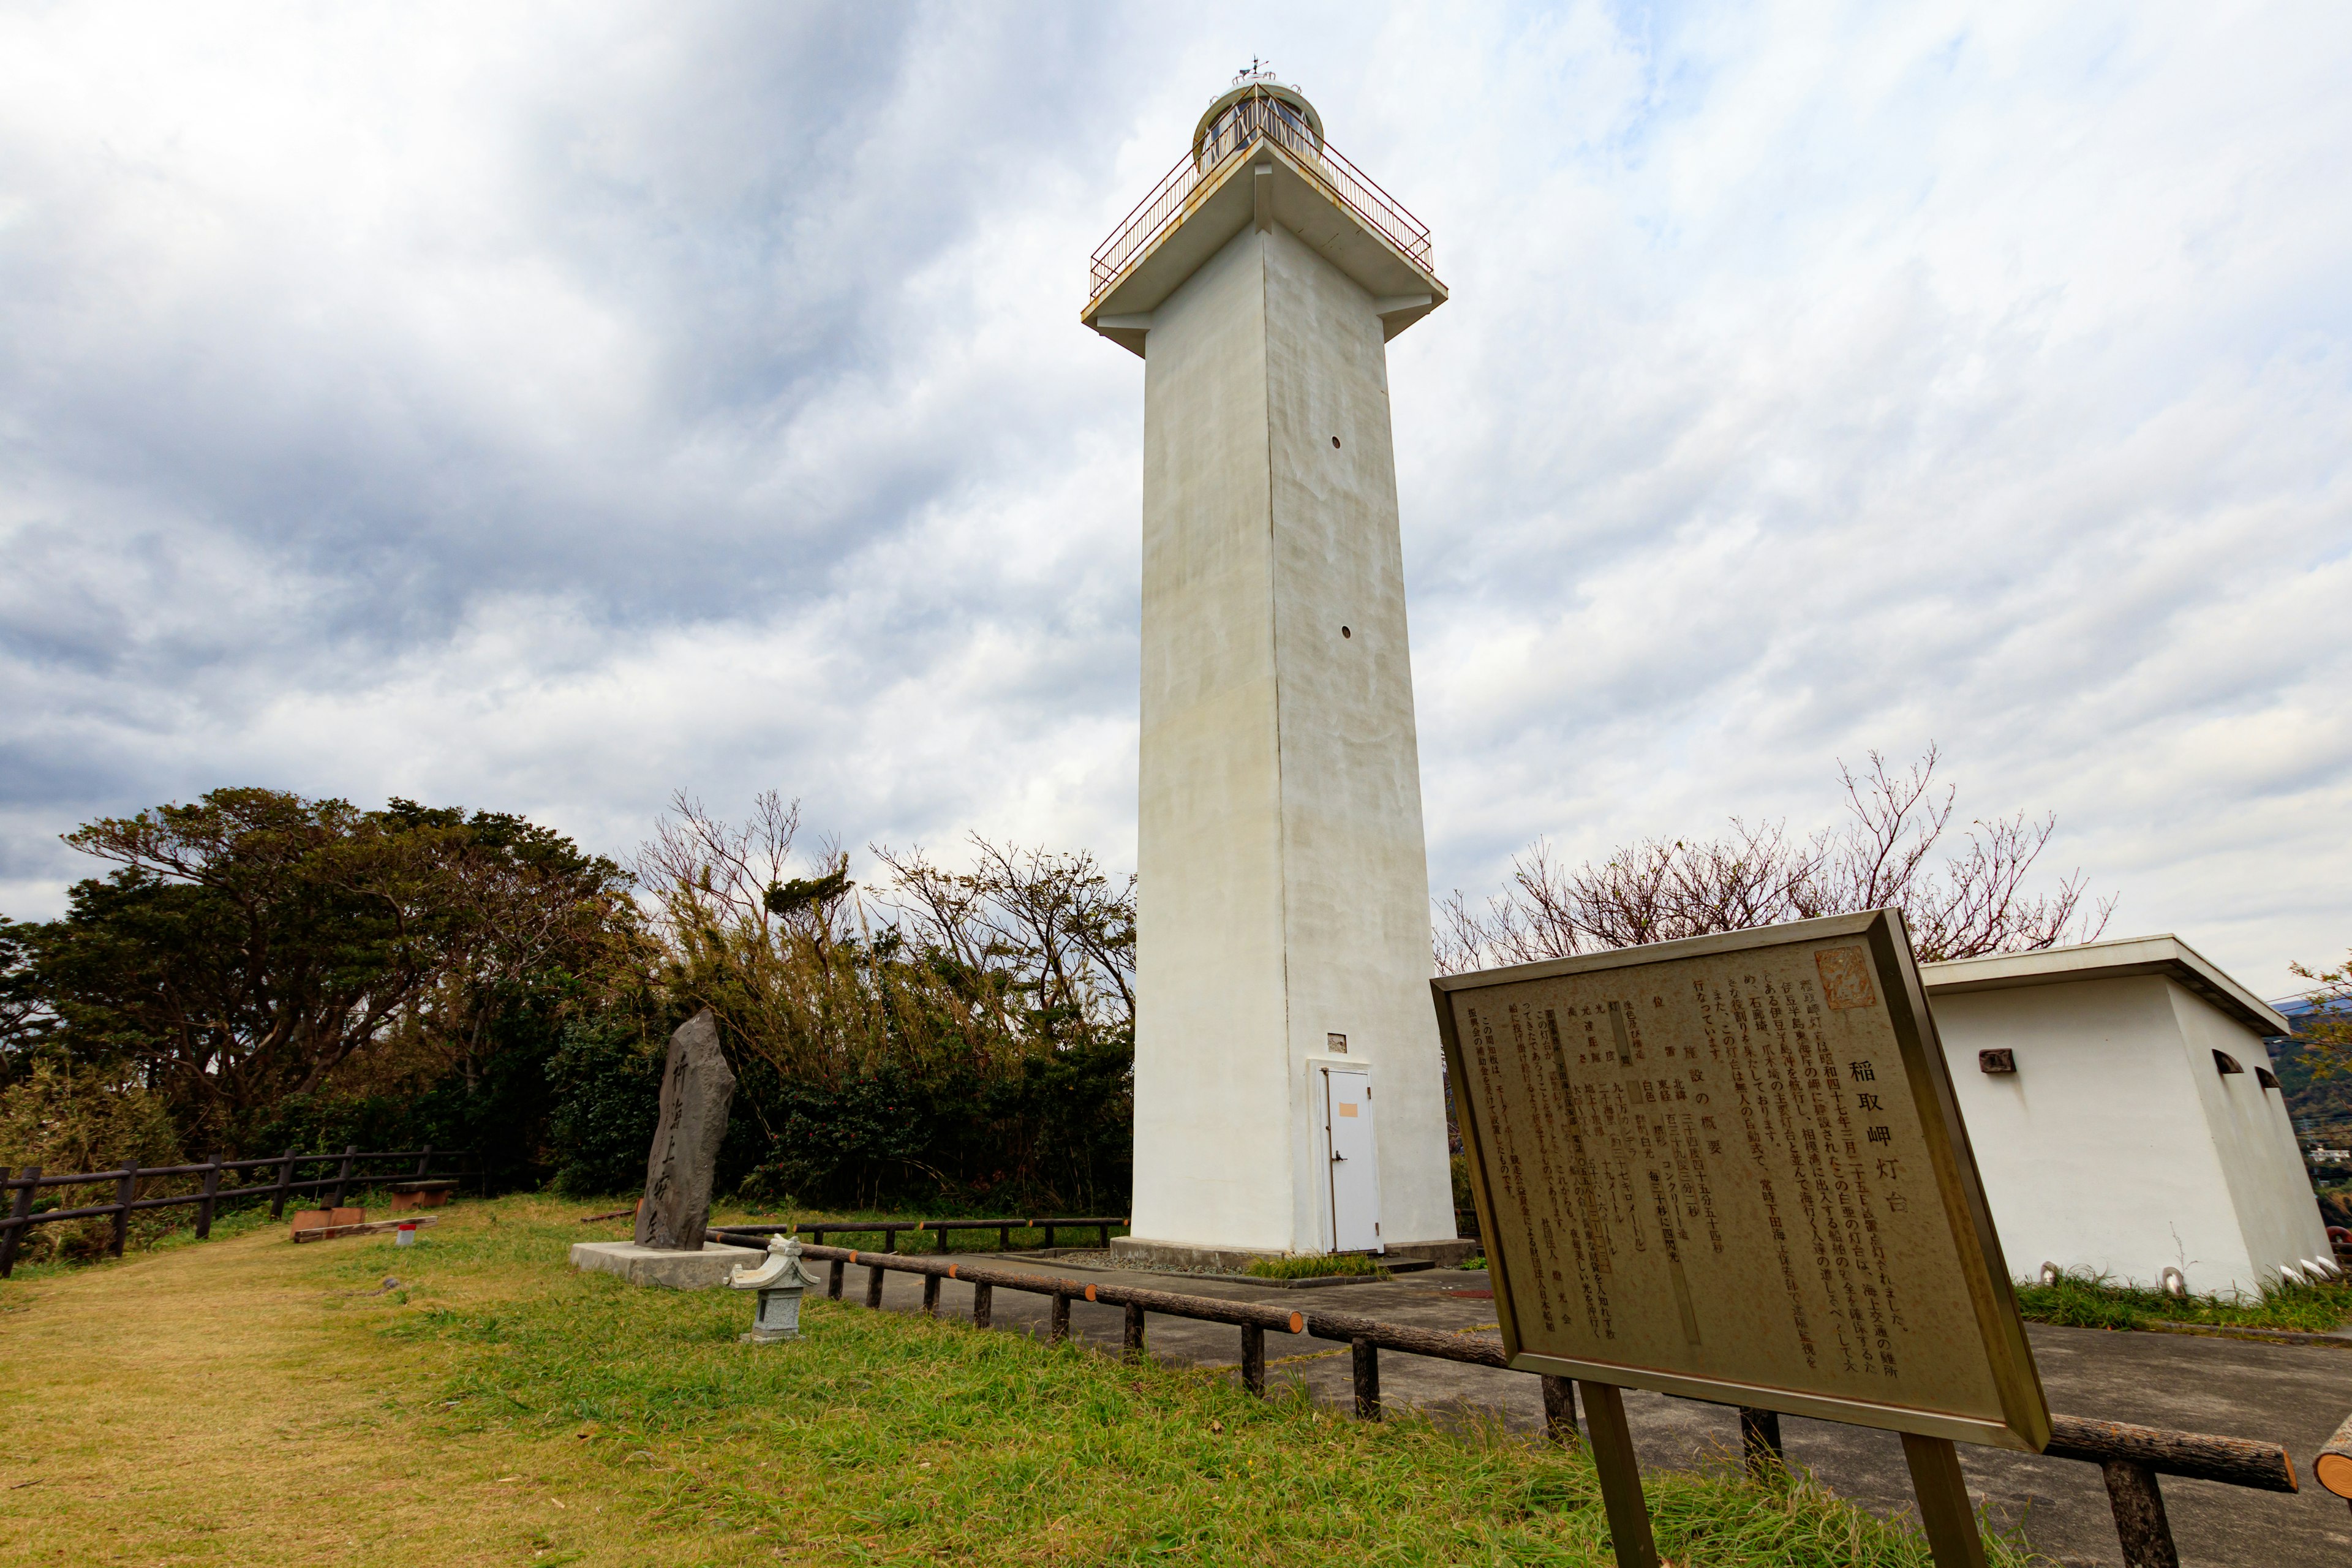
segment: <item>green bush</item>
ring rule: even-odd
[[[936,1213],[1052,1210],[1118,1214],[1127,1205],[1131,1175],[1131,1050],[1123,1035],[1023,1059],[1013,1072],[989,1078],[971,1068],[935,1068],[923,1073],[889,1062],[831,1086],[781,1079],[752,1068],[739,1093],[739,1113],[774,1131],[762,1158],[741,1184],[741,1195],[757,1202]]]
[[[120,1168],[127,1162],[152,1167],[186,1163],[168,1106],[162,1098],[135,1084],[123,1084],[103,1070],[43,1060],[0,1091],[0,1160],[15,1172],[34,1163],[51,1174],[95,1173]],[[111,1244],[111,1218],[98,1217],[33,1226],[26,1233],[19,1258],[25,1263],[98,1258]],[[130,1217],[128,1241],[140,1247],[194,1223],[194,1206],[134,1212]],[[42,1188],[37,1211],[115,1201],[116,1184],[111,1181],[91,1186]],[[145,1179],[139,1185],[140,1197],[173,1195],[196,1189],[194,1178]]]
[[[667,1041],[650,1040],[634,1027],[604,1020],[569,1026],[545,1070],[555,1100],[550,1128],[556,1190],[574,1195],[635,1193],[643,1187],[648,1151],[658,1121],[658,1100]]]

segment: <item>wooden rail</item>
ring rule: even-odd
[[[1091,1283],[918,1256],[858,1251],[819,1245],[803,1248],[804,1258],[829,1264],[826,1295],[840,1300],[848,1266],[866,1268],[866,1305],[879,1308],[886,1271],[924,1277],[923,1310],[937,1315],[942,1279],[972,1285],[974,1323],[984,1328],[992,1321],[993,1291],[1008,1289],[1052,1298],[1048,1336],[1055,1342],[1067,1339],[1069,1302],[1079,1300],[1125,1308],[1121,1353],[1131,1360],[1144,1355],[1146,1313],[1232,1325],[1241,1329],[1241,1381],[1255,1394],[1265,1392],[1264,1337],[1269,1330],[1349,1345],[1355,1408],[1360,1418],[1381,1419],[1378,1358],[1382,1350],[1510,1371],[1500,1342],[1339,1312],[1309,1311],[1097,1281]],[[2266,1491],[2294,1492],[2299,1489],[2287,1452],[2276,1444],[2054,1415],[2047,1455],[2101,1466],[2126,1568],[2178,1568],[2179,1560],[2156,1478],[2159,1473]],[[1559,1444],[1577,1441],[1574,1391],[1570,1380],[1541,1375],[1548,1436]],[[1750,1469],[1779,1461],[1778,1419],[1769,1412],[1742,1410],[1741,1427]],[[775,1234],[790,1227],[730,1227],[708,1233],[717,1242]],[[1607,1384],[1586,1384],[1588,1403],[1614,1402],[1617,1391]],[[2352,1421],[2339,1436],[2352,1452]]]
[[[0,1193],[13,1193],[6,1215],[0,1218],[0,1279],[11,1275],[25,1235],[34,1226],[110,1215],[113,1222],[108,1251],[121,1257],[127,1244],[129,1217],[134,1212],[184,1205],[197,1206],[196,1237],[206,1239],[220,1205],[268,1196],[273,1219],[280,1218],[290,1194],[331,1190],[331,1207],[341,1207],[355,1179],[365,1184],[394,1178],[356,1176],[354,1167],[366,1163],[415,1162],[415,1168],[400,1179],[426,1179],[436,1158],[446,1163],[469,1159],[468,1152],[423,1150],[362,1152],[353,1144],[338,1154],[300,1154],[290,1149],[280,1156],[225,1162],[216,1156],[202,1163],[145,1168],[133,1163],[108,1172],[44,1175],[39,1165],[26,1165],[16,1176],[0,1175]],[[114,1183],[115,1194],[112,1202],[36,1212],[32,1208],[40,1189]],[[194,1193],[142,1198],[136,1195],[141,1181],[201,1175],[202,1188]],[[224,1173],[276,1170],[275,1182],[245,1182],[225,1190],[220,1183]],[[298,1181],[293,1176],[299,1165],[333,1164],[334,1174]]]
[[[905,1232],[938,1232],[937,1253],[950,1251],[949,1234],[959,1230],[999,1231],[999,1251],[1013,1251],[1011,1237],[1013,1230],[1043,1230],[1046,1248],[1055,1247],[1059,1229],[1096,1229],[1100,1247],[1108,1249],[1111,1227],[1126,1228],[1130,1221],[1125,1216],[1060,1217],[813,1222],[794,1225],[729,1226],[723,1228],[738,1236],[807,1235],[814,1237],[879,1234],[885,1237],[884,1250],[895,1254],[898,1249],[898,1237]]]

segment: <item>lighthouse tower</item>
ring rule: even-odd
[[[1457,1254],[1444,1123],[1442,1058],[1429,994],[1430,915],[1384,343],[1447,299],[1433,269],[1428,231],[1328,145],[1319,114],[1299,92],[1255,66],[1202,115],[1190,152],[1096,254],[1085,323],[1146,361],[1133,1234],[1120,1247],[1173,1262],[1338,1251]]]

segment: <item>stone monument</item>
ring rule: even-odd
[[[1207,108],[1187,154],[1096,255],[1086,325],[1144,359],[1141,663],[1133,1235],[1113,1244],[1131,1255],[1193,1262],[1338,1250],[1457,1258],[1439,1041],[1428,1001],[1431,928],[1385,344],[1448,298],[1433,269],[1428,231],[1328,145],[1318,112],[1297,89],[1254,68]]]
[[[644,1198],[635,1219],[635,1244],[660,1250],[700,1251],[703,1247],[716,1163],[725,1134],[736,1079],[725,1062],[713,1011],[706,1006],[676,1031],[671,1039],[660,1092],[658,1125],[649,1153]]]
[[[707,1006],[678,1028],[670,1040],[659,1096],[659,1119],[648,1158],[646,1190],[636,1215],[635,1239],[628,1243],[582,1243],[571,1248],[571,1262],[577,1268],[617,1273],[635,1283],[700,1289],[724,1284],[733,1265],[760,1260],[759,1250],[706,1244],[711,1189],[736,1080],[724,1059],[714,1014]]]

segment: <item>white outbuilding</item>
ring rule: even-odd
[[[2332,1268],[2333,1256],[2264,1040],[2291,1031],[2287,1019],[2176,937],[2161,935],[1921,965],[1921,974],[2007,1263],[2013,1274],[2031,1280],[2047,1265],[2162,1288],[2170,1269],[2195,1293],[2253,1292]]]

